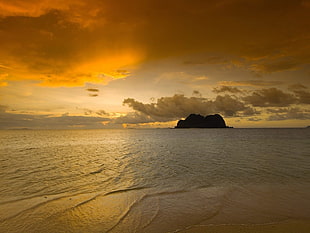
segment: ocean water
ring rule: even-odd
[[[163,232],[178,232],[196,225],[221,224],[253,224],[268,223],[289,220],[310,220],[310,129],[149,129],[145,130],[127,129],[120,130],[20,130],[0,131],[0,232]]]

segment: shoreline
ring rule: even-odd
[[[279,222],[275,222],[259,224],[220,224],[200,225],[196,225],[188,227],[188,228],[176,231],[174,232],[181,233],[228,233],[226,232],[233,233],[297,233],[295,232],[302,233],[310,233],[310,219],[308,220],[287,220]]]

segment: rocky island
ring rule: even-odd
[[[205,117],[199,114],[191,114],[184,120],[179,120],[176,127],[174,128],[233,128],[227,126],[223,118],[223,117],[218,114],[212,115],[208,115]]]

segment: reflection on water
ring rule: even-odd
[[[61,131],[4,131],[0,132],[0,161],[0,232],[161,232],[176,231],[196,224],[247,223],[259,223],[293,219],[310,218],[309,201],[309,130],[301,129],[197,129],[175,130],[163,129],[161,130],[83,130]]]

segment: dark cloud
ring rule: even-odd
[[[245,105],[244,103],[233,97],[229,95],[220,96],[222,95],[220,95],[216,97],[216,98],[212,103],[215,109],[215,112],[223,113],[225,117],[226,116],[233,116],[237,115],[243,111],[247,110],[247,113],[251,112],[248,110],[251,109],[250,107]],[[254,113],[255,111],[253,110],[252,112]]]
[[[243,112],[243,115],[246,116],[250,116],[257,115],[261,113],[261,111],[259,111],[256,109],[251,107],[247,107]]]
[[[158,122],[162,122],[176,120],[187,116],[192,113],[204,115],[219,113],[226,117],[246,117],[250,121],[258,121],[262,119],[262,114],[270,115],[268,119],[306,119],[309,114],[307,110],[297,107],[290,107],[292,106],[308,104],[310,94],[303,89],[297,88],[297,91],[289,92],[285,92],[276,88],[261,89],[252,91],[239,89],[233,87],[223,86],[215,89],[216,93],[226,92],[242,94],[240,98],[238,95],[218,95],[213,99],[208,99],[201,96],[197,97],[187,97],[181,94],[168,97],[162,97],[151,103],[143,103],[131,98],[125,99],[123,103],[133,109],[135,112],[119,119],[119,122],[124,121],[123,123],[134,123]],[[200,94],[197,90],[194,94]]]
[[[187,114],[187,115],[191,112],[197,112],[195,111],[204,112],[211,108],[210,107],[209,102],[205,101],[201,98],[195,97],[186,97],[183,95],[175,95],[171,97],[162,97],[158,99],[156,103],[145,104],[134,99],[130,98],[123,100],[123,104],[127,105],[136,111],[151,117],[155,119],[155,117],[159,121],[163,121],[171,119],[176,119],[182,117]]]
[[[202,97],[202,95],[198,90],[194,90],[192,94],[194,96],[198,97]]]
[[[96,97],[100,94],[98,94],[100,90],[96,88],[88,88],[85,90],[89,92],[88,96],[89,95],[91,97]]]
[[[124,100],[123,104],[127,105],[137,112],[139,117],[141,118],[141,114],[145,116],[144,120],[151,121],[149,120],[158,121],[169,121],[178,119],[183,118],[187,116],[192,113],[200,114],[205,115],[216,113],[220,113],[225,116],[248,115],[253,114],[257,114],[255,110],[248,106],[247,106],[236,98],[229,95],[218,96],[213,100],[209,100],[205,98],[199,97],[187,97],[183,95],[177,94],[171,97],[162,97],[156,100],[158,102],[145,104],[134,99],[130,98]]]
[[[292,104],[298,103],[298,99],[292,94],[283,92],[282,90],[275,88],[270,88],[268,89],[263,89],[254,91],[251,95],[246,96],[242,98],[247,104],[250,104],[255,107],[274,107],[272,106],[279,107],[283,107],[288,106]]]
[[[221,87],[217,87],[213,89],[214,94],[215,93],[219,93],[226,92],[237,94],[241,93],[243,92],[239,89],[235,87],[227,86],[219,86]]]
[[[262,89],[253,91],[251,94],[242,98],[247,104],[250,104],[255,107],[285,107],[289,106],[293,104],[310,104],[310,92],[306,90],[306,87],[302,85],[301,86],[297,86],[291,87],[292,93],[288,92],[285,92],[281,90],[276,88]]]
[[[108,114],[107,112],[103,110],[98,110],[100,111],[96,111],[95,113],[100,116],[109,116],[109,112]]]
[[[306,89],[296,89],[292,92],[294,92],[296,97],[298,98],[298,102],[301,104],[310,104],[310,92],[305,90]]]
[[[93,92],[99,92],[99,89],[95,88],[89,88],[85,90],[88,90],[86,91]]]
[[[109,113],[103,110],[94,110],[86,108],[84,108],[80,109],[84,111],[84,115],[88,115],[87,116],[91,115],[106,116],[106,117],[110,115]],[[75,109],[79,109],[81,108],[77,108]]]

